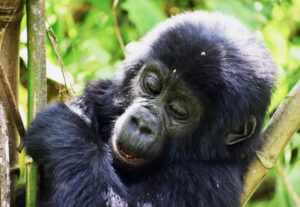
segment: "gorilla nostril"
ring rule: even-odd
[[[132,116],[131,121],[132,125],[137,128],[139,126],[138,119],[136,117]]]
[[[149,135],[153,133],[152,132],[148,127],[140,127],[140,133],[143,134]]]

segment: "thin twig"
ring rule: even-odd
[[[277,162],[276,165],[276,167],[280,177],[284,184],[287,190],[295,203],[297,207],[300,207],[300,200],[292,185],[291,185],[287,179],[283,168],[279,162]]]
[[[117,38],[121,47],[123,53],[126,58],[126,51],[124,42],[121,36],[121,35],[118,22],[117,17],[117,10],[118,2],[119,2],[118,0],[114,0],[112,10],[114,20],[114,24]]]
[[[47,19],[48,26],[49,25],[47,29],[46,27],[46,33],[49,40],[53,48],[59,64],[61,68],[62,75],[63,75],[65,90],[67,94],[72,96],[73,93],[74,95],[74,90],[72,86],[71,82],[68,77],[65,73],[65,68],[61,57],[58,50],[57,43],[57,37],[54,32],[49,23]],[[67,85],[67,81],[69,82],[71,90],[71,95],[69,92]],[[62,90],[60,90],[60,93],[64,91]]]
[[[17,129],[21,138],[21,141],[24,140],[26,132],[25,129],[16,101],[12,89],[6,76],[2,65],[0,63],[0,79],[2,83],[7,99],[8,102],[10,106],[10,111],[12,115],[13,118],[14,116],[14,122]],[[20,145],[18,148],[19,152],[22,150],[22,141]]]

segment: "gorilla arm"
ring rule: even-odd
[[[111,160],[108,146],[104,143],[95,143],[91,140],[96,140],[91,126],[64,104],[60,103],[56,103],[41,112],[37,114],[36,118],[30,126],[25,143],[24,143],[27,148],[27,153],[31,156],[44,168],[46,181],[52,182],[48,183],[51,187],[51,195],[46,202],[53,206],[111,206],[114,200],[118,200],[118,205],[125,206],[127,205],[124,199],[127,197],[125,188],[111,166]],[[96,137],[98,141],[101,137]]]

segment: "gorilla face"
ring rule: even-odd
[[[130,166],[142,166],[152,161],[161,155],[164,150],[166,144],[173,134],[177,136],[182,136],[195,130],[200,120],[203,109],[203,105],[200,101],[180,78],[176,73],[176,68],[172,71],[161,62],[157,60],[151,61],[145,64],[138,73],[132,82],[132,103],[118,119],[116,122],[111,144],[115,155],[121,162]]]
[[[112,137],[110,141],[115,157],[124,165],[128,167],[142,167],[150,163],[167,151],[168,142],[175,142],[171,139],[183,139],[201,129],[200,121],[205,118],[204,113],[206,106],[201,100],[188,86],[181,78],[176,69],[172,70],[158,60],[154,60],[143,65],[131,83],[131,97],[132,101],[123,114],[117,119]],[[236,124],[229,132],[223,141],[224,145],[232,145],[240,142],[252,136],[256,128],[256,117],[251,115],[248,120]],[[177,140],[183,146],[186,140]]]
[[[110,142],[114,156],[127,167],[137,168],[146,166],[153,161],[165,158],[169,163],[187,159],[203,160],[234,159],[241,154],[240,146],[247,148],[247,139],[258,137],[263,121],[266,109],[270,100],[269,94],[273,86],[273,70],[274,66],[267,51],[257,42],[239,22],[217,13],[212,18],[209,13],[196,13],[175,16],[160,24],[150,32],[138,43],[136,52],[128,57],[125,61],[122,75],[118,76],[116,83],[117,87],[113,100],[116,108],[122,110],[114,125]]]

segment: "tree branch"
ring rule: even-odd
[[[1,176],[0,180],[1,186],[0,191],[1,189],[1,201],[0,206],[3,207],[9,207],[10,205],[10,172],[9,151],[9,139],[7,134],[6,133],[7,128],[6,124],[4,111],[1,100],[0,101],[0,165],[1,171],[0,169]]]
[[[12,115],[13,118],[14,116],[14,122],[21,138],[21,140],[23,140],[25,136],[26,131],[19,111],[18,106],[11,87],[7,78],[5,74],[5,72],[2,65],[0,63],[0,79],[2,84],[10,107],[10,111]],[[19,150],[20,152],[22,148],[20,144]]]
[[[257,155],[250,165],[247,174],[245,178],[245,185],[244,194],[242,197],[242,203],[244,207],[248,201],[267,173],[274,165],[279,156],[290,140],[300,125],[300,79],[290,93],[280,105],[274,114],[266,127],[263,132],[264,142],[261,150],[256,152],[256,156]]]

